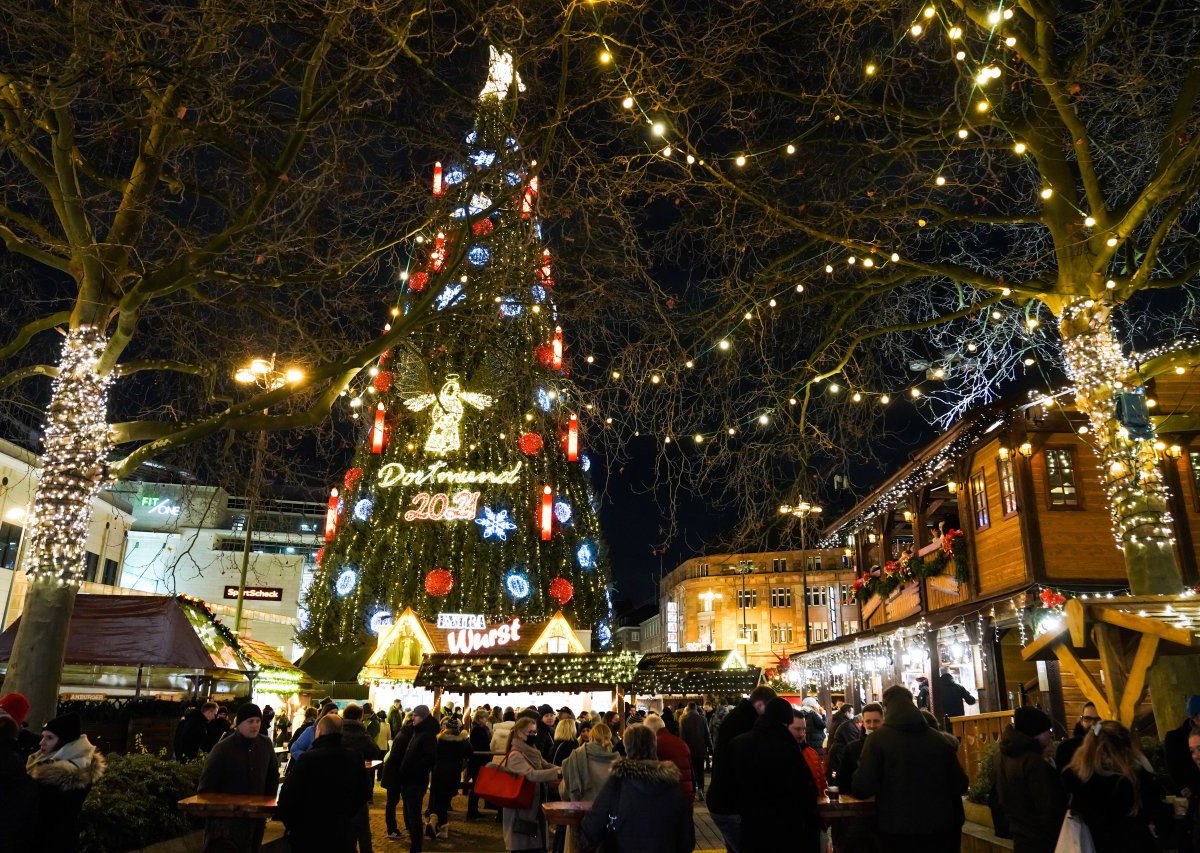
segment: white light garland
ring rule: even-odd
[[[35,495],[30,527],[29,575],[33,582],[79,585],[84,571],[83,555],[95,498],[106,477],[107,458],[110,448],[107,419],[107,396],[112,376],[98,374],[96,368],[108,340],[99,330],[86,325],[67,333],[52,392],[43,439],[43,466]]]

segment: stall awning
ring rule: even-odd
[[[454,692],[500,692],[551,691],[574,692],[628,687],[636,672],[637,656],[629,652],[603,653],[530,654],[457,655],[441,654],[430,655],[423,662],[414,679],[415,686]]]
[[[315,685],[314,679],[302,670],[296,667],[275,648],[267,644],[243,636],[238,641],[241,653],[259,673],[257,683],[260,689],[265,689],[269,686],[281,687],[290,686],[297,690],[309,688]]]
[[[653,653],[644,655],[639,663],[633,683],[633,691],[639,695],[695,695],[712,693],[744,694],[755,688],[761,682],[762,672],[760,668],[748,666],[738,653],[732,650]]]
[[[110,666],[145,666],[197,671],[220,669],[238,671],[245,667],[233,649],[222,643],[215,643],[210,650],[199,636],[184,606],[173,597],[122,595],[77,595],[70,620],[65,661],[69,665]],[[22,615],[0,637],[0,661],[8,661]]]

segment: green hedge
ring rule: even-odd
[[[82,853],[114,853],[132,850],[185,834],[192,828],[192,822],[178,808],[177,801],[195,793],[203,763],[201,759],[183,765],[167,757],[165,752],[154,754],[147,752],[138,739],[134,751],[124,755],[114,754],[106,756],[107,772],[90,792],[84,803],[82,815]]]

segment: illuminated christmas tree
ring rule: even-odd
[[[581,446],[579,414],[564,352],[564,333],[554,300],[555,270],[537,218],[537,178],[512,135],[510,113],[522,85],[509,56],[493,50],[488,82],[482,91],[476,127],[465,139],[470,149],[462,165],[434,166],[435,225],[419,239],[422,257],[405,276],[395,313],[407,312],[418,302],[433,300],[438,321],[408,349],[388,351],[371,371],[370,386],[350,401],[369,427],[352,466],[330,497],[325,546],[319,556],[319,569],[305,596],[307,615],[299,637],[307,646],[368,640],[408,605],[426,619],[440,612],[477,613],[497,622],[517,614],[527,621],[545,618],[562,609],[577,627],[592,627],[598,648],[610,644],[611,601],[607,560],[596,514],[598,503],[587,477],[591,461]]]

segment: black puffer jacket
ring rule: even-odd
[[[416,725],[406,724],[395,739],[385,762],[382,785],[386,788],[419,787],[424,788],[428,786],[431,772],[436,762],[437,754],[436,736],[439,728],[436,720],[431,715]]]
[[[995,783],[999,803],[1007,817],[1017,853],[1053,853],[1066,809],[1066,795],[1058,771],[1045,760],[1042,743],[1009,725],[1003,734],[995,766]]]
[[[327,734],[316,738],[311,747],[295,759],[279,794],[277,816],[285,824],[292,850],[301,853],[352,853],[356,848],[352,819],[371,795],[359,782],[365,774],[360,753],[344,746],[344,736],[340,734]]]
[[[844,783],[836,781],[849,746],[862,738],[864,734],[853,719],[845,719],[830,736],[825,765],[827,781],[831,784],[841,787]]]
[[[737,798],[731,773],[724,772],[732,754],[730,748],[734,738],[750,731],[759,715],[754,706],[747,699],[743,699],[724,718],[719,725],[713,750],[712,777],[708,788],[706,800],[710,813],[726,815],[738,814]]]
[[[818,853],[821,828],[816,809],[817,793],[813,777],[797,743],[787,727],[767,714],[758,718],[748,733],[739,736],[731,743],[732,755],[727,769],[733,773],[741,822],[741,850],[747,853],[770,853],[781,849],[779,819],[786,814],[788,827],[788,849],[800,853]]]
[[[865,739],[859,764],[854,776],[852,793],[857,798],[877,797],[877,812],[880,831],[896,835],[916,835],[947,832],[963,824],[962,798],[968,786],[968,778],[957,760],[955,743],[941,733],[930,728],[913,702],[896,698],[887,706],[882,727]]]
[[[341,736],[341,745],[359,755],[365,766],[365,762],[383,759],[383,752],[375,743],[369,733],[365,723],[357,720],[345,720]],[[364,769],[362,780],[365,798],[369,800],[373,789],[373,775]]]
[[[28,776],[25,767],[25,757],[20,754],[16,738],[0,736],[0,850],[18,851],[35,849],[35,820],[31,817],[37,814],[38,787],[35,781]]]
[[[611,765],[610,775],[582,824],[583,835],[594,843],[600,842],[611,820],[615,844],[604,849],[614,849],[623,853],[691,853],[695,846],[693,818],[681,791],[679,770],[670,762],[617,758]]]

